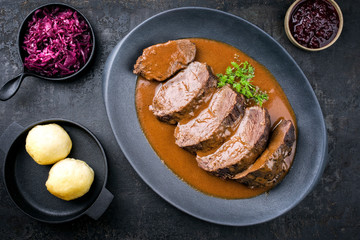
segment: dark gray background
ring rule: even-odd
[[[29,77],[25,79],[18,93],[11,99],[6,102],[0,102],[0,136],[14,120],[24,126],[39,120],[51,118],[63,118],[75,121],[89,128],[101,141],[108,157],[109,172],[107,188],[115,195],[114,200],[103,216],[97,221],[84,217],[69,223],[53,225],[39,222],[25,215],[14,206],[6,192],[4,184],[0,180],[0,239],[106,239],[304,239],[360,239],[360,209],[358,205],[360,194],[358,186],[360,165],[358,152],[360,143],[360,107],[358,78],[360,65],[360,1],[337,0],[343,12],[345,22],[342,34],[338,41],[330,48],[321,52],[310,53],[295,48],[286,37],[283,26],[283,21],[287,8],[292,4],[290,0],[197,1],[136,1],[94,0],[92,1],[58,1],[70,4],[84,13],[95,29],[97,40],[96,55],[91,69],[84,75],[73,81],[59,82],[52,82]],[[116,43],[138,24],[149,17],[164,10],[183,6],[200,6],[218,9],[237,15],[255,24],[268,33],[284,47],[301,67],[310,82],[321,105],[327,126],[329,141],[329,162],[320,181],[313,191],[296,207],[286,214],[270,222],[250,227],[226,227],[205,222],[185,214],[164,201],[141,180],[124,157],[113,135],[107,118],[102,95],[102,72],[106,58]],[[31,10],[49,1],[0,1],[0,86],[22,70],[18,54],[16,39],[21,22]]]

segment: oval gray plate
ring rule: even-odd
[[[273,39],[263,31],[254,25],[236,16],[216,10],[211,9],[190,7],[170,10],[159,14],[147,20],[138,26],[119,42],[108,58],[105,66],[103,78],[103,86],[105,105],[112,129],[119,145],[131,165],[146,183],[157,193],[167,201],[184,212],[206,221],[225,225],[242,226],[257,224],[276,218],[296,206],[312,189],[321,175],[326,164],[327,140],[325,125],[320,106],[308,81],[298,66],[287,52]],[[162,163],[149,144],[140,127],[135,107],[135,98],[136,76],[132,73],[133,65],[143,49],[151,45],[175,39],[193,37],[206,38],[225,42],[241,50],[265,66],[276,78],[285,92],[296,114],[299,134],[296,156],[292,168],[282,183],[267,194],[263,194],[254,198],[248,199],[227,200],[206,195],[194,189],[180,179]]]

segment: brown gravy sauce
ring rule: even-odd
[[[139,76],[137,83],[136,92],[136,104],[137,112],[141,127],[150,144],[163,162],[181,179],[196,189],[209,195],[228,199],[251,198],[269,190],[269,188],[251,189],[237,182],[228,180],[223,180],[209,174],[197,166],[195,156],[177,146],[175,143],[174,130],[176,125],[170,125],[159,121],[149,109],[157,87],[160,83],[158,82],[145,80]],[[236,53],[241,61],[248,61],[251,65],[255,67],[255,76],[253,80],[253,84],[259,86],[263,91],[267,91],[269,98],[263,105],[270,112],[272,127],[282,118],[291,120],[294,124],[296,130],[296,117],[289,103],[285,94],[274,77],[265,67],[248,56],[239,50],[227,44],[207,39],[192,38],[191,41],[196,44],[197,50],[195,61],[205,62],[212,67],[215,74],[224,73],[226,69],[234,59]]]

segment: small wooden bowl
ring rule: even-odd
[[[339,19],[339,25],[335,38],[331,40],[328,44],[322,47],[316,48],[309,48],[298,43],[293,36],[290,30],[290,26],[289,25],[291,16],[296,7],[302,2],[306,1],[308,0],[296,0],[289,8],[286,13],[284,22],[285,32],[290,41],[296,46],[304,50],[311,51],[318,51],[323,50],[329,47],[335,43],[339,37],[342,31],[343,27],[343,21],[344,23],[342,12],[340,8],[337,3],[333,0],[325,0],[328,2],[334,7],[338,15]]]

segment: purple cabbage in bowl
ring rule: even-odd
[[[21,47],[26,51],[26,55],[24,61],[25,68],[40,75],[48,77],[62,77],[70,75],[76,72],[83,67],[88,60],[91,54],[93,46],[93,40],[91,34],[91,30],[85,19],[76,11],[62,6],[46,6],[35,11],[27,25],[27,29],[24,36],[24,40]]]

